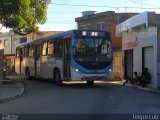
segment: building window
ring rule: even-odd
[[[86,30],[90,28],[90,25],[81,25],[80,24],[79,29],[83,29]]]
[[[104,22],[100,22],[98,23],[97,24],[97,30],[101,30],[105,31],[106,30],[105,27],[105,23]]]
[[[27,37],[23,37],[21,38],[20,39],[20,43],[27,42]]]
[[[9,46],[9,39],[5,39],[4,42],[4,46],[7,47]]]
[[[19,43],[18,42],[17,38],[14,38],[14,44],[15,46]]]

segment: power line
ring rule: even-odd
[[[150,4],[145,3],[141,1],[142,2],[140,2],[133,0],[129,0],[129,1],[139,4],[148,5],[146,6],[151,6],[159,8],[159,6],[157,6]]]
[[[62,22],[46,22],[45,24],[53,25],[56,24],[62,24],[60,25],[65,24],[67,25],[72,24],[76,24],[73,22],[68,23]]]
[[[50,3],[52,4],[62,6],[66,6],[79,7],[104,7],[116,9],[119,8],[117,9],[123,8],[123,9],[127,7],[120,7],[106,6],[97,6],[87,5],[73,4],[64,4],[54,3]],[[149,8],[149,7],[144,8],[138,7],[133,7],[130,6],[126,8],[137,9],[160,9],[160,7]]]
[[[82,13],[80,12],[47,12],[50,13],[54,13],[52,14],[56,13],[57,15],[57,13],[64,14],[73,14]]]
[[[72,4],[64,4],[54,3],[50,3],[55,5],[59,5],[62,6],[60,5],[67,6],[80,7],[103,7],[114,8],[116,7],[106,6],[96,6],[84,5]]]

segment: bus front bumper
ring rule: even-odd
[[[104,81],[112,79],[112,72],[108,72],[104,74],[89,74],[81,73],[74,71],[72,71],[72,75],[71,80],[75,81],[73,80],[77,81],[81,80],[82,81],[94,81],[92,80],[100,81]]]
[[[82,80],[91,81],[95,80],[99,81],[102,80],[106,80],[105,76],[93,76],[89,77],[84,77],[80,79]]]

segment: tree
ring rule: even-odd
[[[32,32],[37,30],[37,25],[39,24],[43,24],[46,22],[47,16],[47,10],[48,6],[51,1],[52,0],[1,0],[0,5],[0,24],[1,24],[7,28],[12,28],[14,32],[21,35],[25,35]]]

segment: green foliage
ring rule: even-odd
[[[1,0],[0,5],[0,24],[7,27],[8,28],[12,28],[14,32],[21,35],[25,35],[32,32],[37,30],[37,25],[39,24],[43,24],[46,22],[47,16],[47,10],[48,6],[51,1],[52,0]]]

